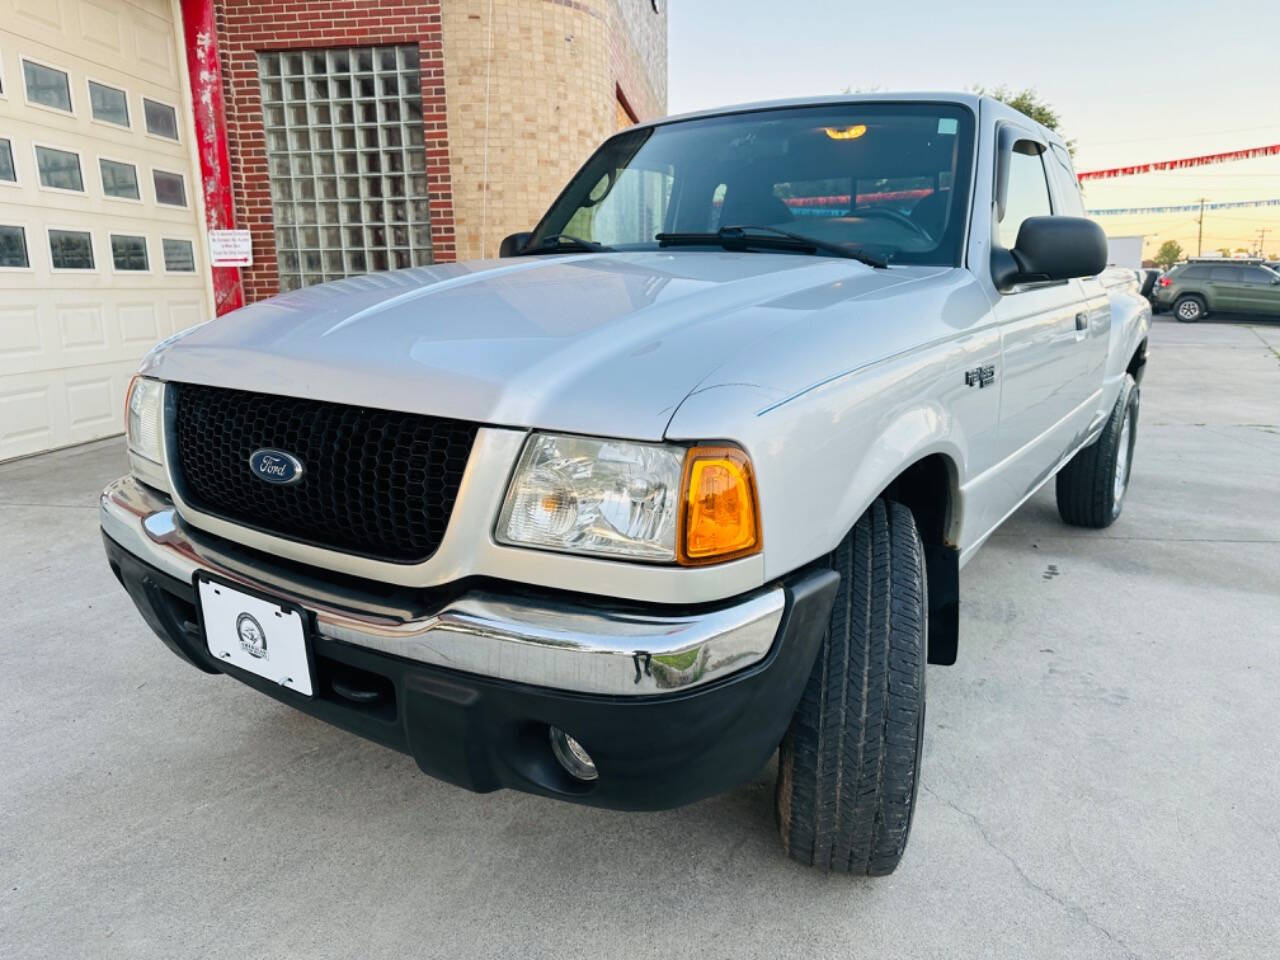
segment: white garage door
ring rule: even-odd
[[[209,317],[207,266],[194,193],[200,187],[191,165],[189,118],[181,83],[180,35],[168,0],[0,0],[0,460],[120,433],[125,387],[140,358],[156,341]]]

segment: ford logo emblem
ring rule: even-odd
[[[249,458],[250,468],[254,475],[265,482],[280,485],[294,484],[301,480],[304,470],[302,462],[292,455],[280,450],[267,448],[254,451]]]

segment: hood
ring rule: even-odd
[[[362,276],[296,291],[235,311],[160,346],[145,361],[142,372],[165,379],[456,418],[494,425],[540,428],[641,439],[660,439],[678,404],[710,373],[802,316],[943,271],[947,268],[871,269],[858,261],[788,254],[705,251],[658,251],[522,258],[443,265]]]

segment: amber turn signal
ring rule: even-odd
[[[684,470],[684,501],[680,525],[678,559],[681,564],[694,565],[726,561],[758,552],[762,545],[758,513],[758,499],[750,460],[742,450],[734,447],[694,447],[687,452]]]

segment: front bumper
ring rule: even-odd
[[[182,526],[166,497],[127,477],[104,490],[100,514],[109,562],[150,626],[175,653],[207,672],[224,672],[292,706],[385,745],[410,753],[427,774],[478,791],[509,787],[614,808],[649,809],[680,805],[732,787],[756,774],[782,738],[817,653],[838,577],[818,569],[722,605],[676,610],[648,608],[611,609],[597,600],[481,585],[433,595],[344,579],[326,580],[293,565],[280,565]],[[199,624],[194,576],[200,570],[302,606],[309,613],[308,633],[316,667],[316,696],[307,699],[211,656]],[[574,780],[556,763],[547,737],[550,725],[566,731],[590,752],[601,775],[589,784]]]

